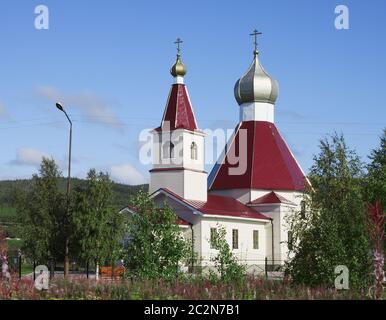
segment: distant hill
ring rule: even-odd
[[[4,181],[0,181],[0,207],[12,207],[12,193],[14,189],[28,190],[31,185],[31,179],[23,179],[25,180]],[[128,204],[129,197],[137,192],[142,188],[143,189],[148,190],[148,185],[131,186],[117,183],[113,183],[113,189],[114,197],[113,204],[119,208],[124,206]],[[86,185],[86,180],[75,178],[71,178],[71,185],[74,190],[78,186]],[[64,192],[66,189],[67,179],[62,178],[60,182],[59,186]]]
[[[21,237],[16,227],[19,222],[17,213],[13,203],[12,202],[12,195],[15,189],[19,189],[27,191],[31,186],[31,179],[24,179],[26,180],[4,181],[0,181],[0,227],[4,227],[9,237]],[[130,197],[141,189],[148,190],[148,185],[132,186],[121,184],[113,183],[113,205],[118,210],[127,205]],[[86,180],[71,178],[71,184],[73,189],[79,186],[85,185]],[[61,178],[59,187],[65,192],[66,189],[67,179]]]

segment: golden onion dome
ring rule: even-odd
[[[187,71],[186,67],[185,66],[181,61],[181,57],[180,54],[177,54],[177,58],[176,61],[172,67],[170,71],[171,75],[174,77],[178,77],[178,76],[182,77],[186,75]]]

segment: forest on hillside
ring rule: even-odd
[[[0,226],[2,226],[6,229],[8,236],[13,237],[18,236],[17,227],[19,221],[14,202],[14,195],[17,190],[21,190],[28,191],[31,186],[31,179],[24,179],[22,180],[0,181]],[[130,196],[136,193],[141,189],[148,190],[148,185],[131,186],[117,183],[112,183],[113,193],[113,206],[118,210],[122,208],[128,204]],[[71,181],[73,191],[78,187],[82,187],[86,184],[86,180],[76,178],[72,178]],[[60,179],[59,187],[64,191],[66,190],[66,185],[67,181],[64,177]]]

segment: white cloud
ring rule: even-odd
[[[5,107],[0,101],[0,118],[5,118],[7,116],[7,112]]]
[[[40,86],[35,90],[38,97],[42,98],[49,101],[53,104],[60,101],[64,106],[70,110],[70,108],[78,108],[84,115],[87,119],[112,128],[118,129],[122,129],[123,124],[110,108],[109,103],[102,98],[90,92],[76,93],[74,94],[64,93],[53,87],[47,86]]]
[[[50,158],[52,158],[50,156],[43,152],[35,149],[29,148],[19,148],[16,153],[16,159],[12,160],[11,163],[12,164],[20,165],[39,166],[41,162],[43,157]]]
[[[131,165],[129,164],[120,164],[122,165],[117,165],[109,167],[109,172],[112,179],[113,180],[119,183],[122,183],[130,185],[138,185],[147,183],[146,179],[143,176],[140,172]]]
[[[303,120],[307,118],[306,116],[296,111],[289,109],[278,108],[277,111],[277,112],[279,115],[288,119],[295,120]]]

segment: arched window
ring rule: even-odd
[[[165,159],[174,158],[174,144],[171,142],[165,142],[163,146],[163,158]]]
[[[197,144],[194,142],[192,142],[191,147],[191,159],[193,160],[197,160],[198,158],[198,151]]]
[[[170,158],[174,158],[174,145],[171,141],[170,144]]]

